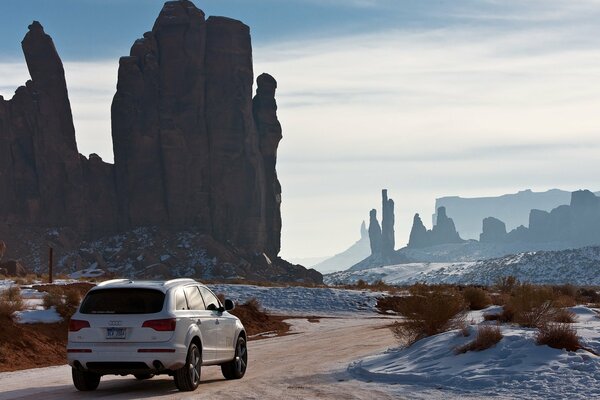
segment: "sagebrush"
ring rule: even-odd
[[[553,348],[560,349],[564,349],[568,351],[576,351],[582,348],[576,329],[565,323],[549,323],[540,327],[536,337],[536,343],[539,345],[546,345]]]
[[[499,326],[489,325],[479,325],[476,336],[474,340],[464,345],[457,348],[456,351],[457,354],[465,353],[469,351],[481,351],[489,348],[497,344],[503,337]]]
[[[405,317],[405,321],[394,324],[392,330],[395,336],[401,341],[409,345],[422,338],[460,327],[464,325],[466,306],[462,294],[452,287],[438,286],[413,285],[409,289],[410,296],[396,297],[393,305],[394,311]]]
[[[24,308],[24,303],[19,286],[11,286],[0,293],[0,317],[5,318],[12,318],[12,314],[17,311],[22,311]]]

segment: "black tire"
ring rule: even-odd
[[[146,374],[134,374],[134,377],[138,380],[143,380],[150,379],[155,376],[153,375],[155,374],[148,373],[144,373]]]
[[[101,376],[98,374],[86,371],[82,371],[74,368],[72,368],[72,378],[75,388],[80,391],[91,391],[95,390],[98,386],[100,381]]]
[[[247,350],[246,341],[243,337],[240,336],[237,341],[234,359],[227,363],[221,365],[222,374],[225,378],[229,380],[234,379],[241,379],[245,374],[247,368],[248,362],[248,354]]]
[[[175,371],[174,376],[175,386],[181,391],[194,391],[200,383],[202,358],[200,350],[196,344],[192,343],[189,348],[186,359],[186,364],[181,368]]]

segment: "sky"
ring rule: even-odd
[[[208,15],[223,15],[241,20],[251,27],[255,76],[267,71],[278,80],[278,113],[284,136],[278,151],[278,173],[282,186],[282,257],[291,259],[332,255],[343,250],[359,239],[360,225],[373,207],[380,211],[380,192],[385,187],[396,205],[396,249],[406,245],[414,213],[420,213],[426,226],[430,227],[436,197],[455,195],[466,197],[498,195],[523,190],[599,188],[600,149],[600,1],[592,0],[457,0],[449,1],[407,0],[199,0],[194,3]],[[110,127],[110,104],[115,91],[119,55],[127,55],[134,40],[150,29],[164,2],[151,0],[31,0],[0,2],[0,94],[7,99],[29,78],[19,44],[32,20],[39,20],[53,39],[65,66],[79,149],[82,154],[98,153],[105,161],[113,161]]]

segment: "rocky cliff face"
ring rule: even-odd
[[[21,43],[32,80],[17,89],[13,98],[7,101],[0,97],[0,185],[2,192],[0,199],[0,211],[6,223],[44,224],[48,225],[74,223],[83,224],[84,201],[81,197],[83,178],[75,140],[75,134],[62,63],[56,51],[52,40],[35,20]]]
[[[23,42],[23,48],[32,79],[8,101],[0,98],[0,186],[4,192],[0,199],[0,234],[12,227],[67,227],[82,239],[92,239],[143,226],[158,226],[173,230],[191,229],[224,245],[229,251],[253,263],[255,257],[265,269],[273,262],[286,263],[279,259],[281,223],[281,189],[275,169],[278,144],[282,137],[275,98],[276,80],[265,73],[258,77],[256,97],[252,98],[253,73],[250,28],[239,21],[222,17],[205,18],[204,13],[187,0],[166,2],[152,29],[134,42],[129,55],[119,59],[118,83],[111,110],[114,165],[104,163],[95,153],[86,158],[78,153],[63,67],[52,41],[37,21],[32,24]]]

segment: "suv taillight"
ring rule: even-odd
[[[76,332],[84,328],[89,328],[90,326],[89,322],[84,320],[79,320],[71,319],[69,322],[69,329],[68,327],[69,332]]]
[[[143,327],[151,328],[157,331],[174,331],[176,326],[176,319],[161,319],[157,320],[149,320],[144,322],[142,326]]]

